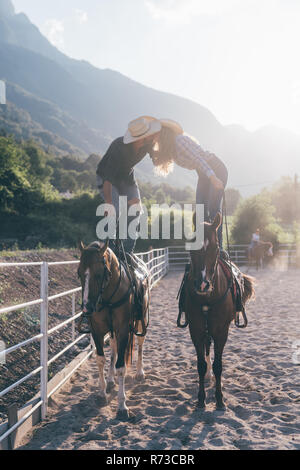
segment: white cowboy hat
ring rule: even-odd
[[[159,119],[163,127],[167,127],[174,131],[177,134],[182,134],[184,133],[183,129],[180,124],[173,120],[169,119]]]
[[[180,124],[177,122],[171,119],[159,119],[158,121],[160,122],[163,127],[167,127],[171,129],[176,133],[174,134],[183,134],[184,132],[184,131]],[[155,118],[148,116],[142,116],[143,118],[152,120],[156,120]]]
[[[127,132],[126,132],[123,140],[124,144],[128,144],[136,141],[159,132],[162,126],[159,120],[156,119],[149,116],[143,116],[134,120],[129,123]]]

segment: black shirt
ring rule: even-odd
[[[137,153],[135,151],[132,144],[123,144],[123,137],[119,137],[113,141],[98,165],[97,170],[97,174],[101,176],[104,181],[106,180],[112,183],[114,186],[119,187],[120,183],[124,184],[132,185],[136,184],[133,167],[142,160],[151,149],[151,145],[146,145],[139,149]]]

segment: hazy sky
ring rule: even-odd
[[[148,86],[192,99],[205,106],[224,124],[237,123],[253,130],[263,125],[274,124],[300,133],[300,0],[62,0],[13,0],[16,10],[25,12],[53,44],[68,55],[78,59],[84,59],[101,68],[112,68]]]

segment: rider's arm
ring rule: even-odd
[[[186,168],[190,169],[194,169],[203,173],[207,176],[214,187],[219,190],[223,190],[224,186],[221,180],[217,177],[212,169],[207,162],[206,157],[213,154],[209,152],[204,151],[200,145],[187,135],[180,135],[176,137],[176,146],[177,154],[175,159],[176,163]]]
[[[109,181],[105,180],[103,184],[103,192],[105,203],[110,204],[112,203],[112,185]]]

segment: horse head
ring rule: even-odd
[[[79,247],[81,254],[80,262],[78,270],[78,276],[80,279],[82,287],[82,308],[83,312],[89,314],[93,313],[96,309],[97,304],[101,301],[102,295],[110,280],[111,276],[111,251],[108,247],[108,239],[105,244],[100,242],[94,242],[86,247],[80,242]]]
[[[195,291],[197,295],[201,295],[211,293],[214,287],[214,281],[216,272],[219,253],[219,246],[217,232],[222,220],[222,217],[221,213],[217,213],[216,217],[212,223],[204,222],[204,235],[203,246],[198,250],[190,251],[194,291]],[[194,220],[194,225],[195,223],[195,217]]]

